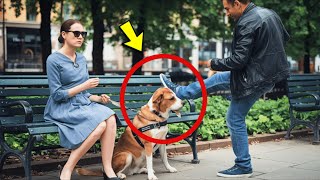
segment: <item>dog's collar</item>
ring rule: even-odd
[[[156,110],[151,111],[158,116],[158,117],[163,118],[161,114],[159,113],[161,112],[154,111]]]
[[[139,116],[150,121],[154,121],[159,122],[155,119],[149,119],[142,115],[141,111],[140,111],[136,114]],[[164,119],[164,117],[160,114],[161,113],[154,110],[150,111],[159,117]]]

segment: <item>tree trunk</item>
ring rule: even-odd
[[[310,73],[310,54],[306,53],[304,56],[304,73]]]
[[[133,49],[132,52],[132,67],[136,64],[141,60],[145,57],[144,56],[143,52],[139,51]],[[133,73],[136,75],[142,75],[142,66],[141,66]]]
[[[104,74],[103,53],[103,46],[104,40],[103,36],[104,32],[104,25],[102,17],[102,8],[101,1],[99,0],[91,0],[91,10],[93,21],[93,27],[94,31],[93,36],[93,50],[92,54],[93,62],[93,74],[98,74],[102,75]]]
[[[307,31],[308,33],[304,42],[305,55],[304,56],[304,73],[310,73],[310,45],[311,35],[312,31],[310,23],[311,23],[310,11],[311,9],[309,0],[304,0],[304,4],[306,8],[307,16],[306,20],[307,22]]]
[[[64,4],[64,0],[61,0],[60,6],[61,4],[60,11],[60,19],[61,25],[64,21],[63,12]]]
[[[40,5],[41,20],[40,29],[41,46],[42,58],[42,63],[43,73],[46,74],[46,62],[47,58],[51,53],[52,49],[51,42],[51,22],[50,18],[52,6],[52,1],[43,1],[41,0],[39,1]]]
[[[145,5],[143,4],[141,4],[140,7],[140,15],[138,25],[136,32],[136,34],[137,36],[144,31],[145,18],[144,15],[145,13],[144,9]],[[136,64],[141,60],[144,58],[144,47],[142,47],[142,51],[137,51],[139,50],[132,49],[132,67]],[[142,73],[142,66],[141,66],[133,73],[136,75],[141,75]]]

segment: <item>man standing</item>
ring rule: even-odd
[[[288,77],[289,71],[286,54],[284,48],[285,42],[289,40],[289,36],[282,23],[280,18],[274,11],[257,6],[249,0],[222,0],[223,5],[227,15],[236,21],[231,50],[231,56],[223,59],[213,58],[208,65],[212,70],[223,71],[219,72],[205,80],[205,83],[208,93],[219,90],[231,88],[232,99],[226,117],[227,124],[231,137],[233,150],[236,156],[235,165],[229,169],[218,172],[216,176],[227,177],[250,177],[252,174],[251,158],[249,152],[247,128],[245,122],[245,118],[250,109],[257,100],[265,93],[273,88],[276,83]],[[192,83],[187,86],[179,86],[173,83],[162,74],[160,76],[163,85],[173,90],[179,98],[186,99],[193,99],[201,97],[201,88],[198,82]]]

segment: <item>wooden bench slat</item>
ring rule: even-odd
[[[22,96],[20,95],[27,96],[48,96],[50,93],[48,88],[10,88],[6,89],[0,89],[0,96],[6,96],[4,97],[13,96]]]
[[[287,79],[290,81],[303,81],[316,80],[320,80],[320,79],[319,75],[312,74],[308,75],[306,74],[302,74],[304,75],[292,75]]]
[[[153,85],[151,86],[130,86],[126,87],[126,93],[148,93],[153,92],[159,88],[161,86],[157,86]],[[92,89],[88,90],[90,93],[95,94],[103,94],[101,93],[110,94],[119,94],[120,92],[120,87],[99,87]]]
[[[184,113],[182,111],[181,116],[181,118],[177,117],[176,114],[172,113],[170,115],[168,120],[168,124],[170,124],[180,122],[188,122],[197,120],[198,116],[199,118],[199,114],[198,112]],[[127,124],[122,115],[120,117],[119,115],[120,122],[122,126],[127,126]],[[128,115],[130,120],[133,120],[134,116],[130,116]]]
[[[311,103],[315,104],[315,99],[310,97],[308,98],[304,98],[294,99],[290,99],[290,103],[294,104],[305,103]]]
[[[21,124],[25,122],[25,120],[24,116],[11,116],[7,117],[0,117],[0,125],[13,124]],[[37,114],[38,115],[33,115],[33,122],[44,122],[43,115]]]
[[[33,135],[44,134],[57,133],[58,131],[58,127],[54,125],[55,126],[45,127],[36,127],[28,128],[30,134]]]
[[[2,126],[6,128],[6,130],[14,129],[15,128],[19,126],[22,128],[28,129],[30,134],[37,135],[35,134],[40,134],[57,133],[58,131],[57,127],[55,124],[47,122],[33,122],[35,123],[30,123],[12,124],[14,123],[6,124],[2,124]],[[168,124],[177,123],[188,122],[193,121],[198,118],[199,114],[195,112],[193,113],[183,113],[181,114],[181,118],[177,117],[174,113],[171,113],[169,118],[168,120]],[[127,124],[123,117],[119,117],[121,126],[127,126]],[[128,115],[131,120],[133,119],[134,115],[135,114],[130,114],[132,115]]]
[[[293,81],[288,84],[289,89],[291,87],[302,86],[300,87],[313,86],[319,86],[320,82],[320,80],[318,81]]]
[[[22,94],[25,96],[49,96],[50,94],[49,89],[47,88],[40,88],[42,89],[36,88],[28,88],[23,89],[19,88],[16,89],[10,88],[6,89],[0,89],[0,97],[3,96],[7,97],[8,96],[21,96]],[[126,87],[126,93],[148,93],[153,92],[161,86],[144,86],[146,87],[138,86],[128,86],[130,87]],[[120,92],[120,87],[97,87],[89,90],[87,91],[93,94],[119,94]]]
[[[303,111],[301,112],[305,111],[309,111],[320,110],[320,106],[319,105],[317,106],[313,104],[295,104],[291,106],[293,107],[292,108],[296,111]]]
[[[137,109],[141,107],[147,103],[145,102],[132,102],[128,103],[125,103],[126,107],[133,109]],[[10,111],[11,114],[19,115],[23,115],[25,114],[24,109],[19,107],[20,108],[11,108]],[[45,107],[44,105],[40,107],[32,107],[33,114],[43,114],[44,112]],[[2,108],[0,108],[0,116],[6,115],[8,110],[6,110]],[[107,106],[112,109],[120,109],[119,107],[115,106],[110,103]]]
[[[295,87],[291,87],[287,90],[289,90],[289,93],[302,92],[307,92],[311,91],[309,92],[315,92],[313,91],[318,92],[320,91],[320,86],[309,86],[299,87],[293,86]]]
[[[18,75],[0,75],[0,79],[47,79],[47,75],[22,75],[24,76]],[[97,78],[95,77],[102,78],[110,79],[113,78],[120,78],[122,79],[126,77],[126,75],[89,75],[90,78]],[[160,76],[156,75],[147,75],[149,76],[141,75],[132,75],[131,78],[157,78]]]
[[[17,86],[15,87],[25,86],[27,87],[32,86],[30,87],[35,86],[39,87],[44,86],[48,86],[48,80],[46,79],[0,79],[0,87],[13,86],[11,87]],[[150,78],[130,78],[128,84],[131,85],[139,85],[156,84],[161,85],[161,81],[160,81],[159,77],[154,77]],[[100,78],[99,83],[100,81],[100,84],[116,86],[115,85],[121,86],[123,83],[123,78],[110,78],[108,79],[104,78]]]
[[[147,102],[150,98],[152,95],[153,94],[148,94],[130,95],[130,94],[125,96],[125,100],[126,102],[130,101],[132,102],[130,103],[135,103],[131,101],[144,101]],[[31,98],[25,99],[27,98],[22,98],[18,100],[21,100],[26,101],[31,105],[46,105],[48,98]],[[1,104],[7,104],[7,103],[16,101],[16,99],[4,99],[6,100],[2,100]],[[115,101],[119,101],[120,97],[119,95],[111,95],[110,98]]]

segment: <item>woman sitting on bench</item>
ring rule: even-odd
[[[95,78],[89,79],[88,71],[85,57],[81,54],[76,52],[76,48],[81,47],[87,34],[84,30],[84,28],[80,22],[76,20],[69,19],[62,24],[60,31],[59,42],[63,44],[61,49],[49,56],[47,60],[47,72],[50,91],[50,96],[48,100],[44,115],[45,120],[54,123],[59,127],[60,145],[64,147],[72,150],[68,161],[60,171],[60,179],[65,180],[70,180],[73,170],[80,159],[95,143],[99,138],[101,143],[101,151],[104,173],[104,179],[109,179],[118,180],[113,170],[111,165],[116,133],[116,117],[114,111],[103,105],[109,102],[109,97],[104,94],[100,96],[90,94],[86,90],[96,87],[99,83],[99,79]]]

